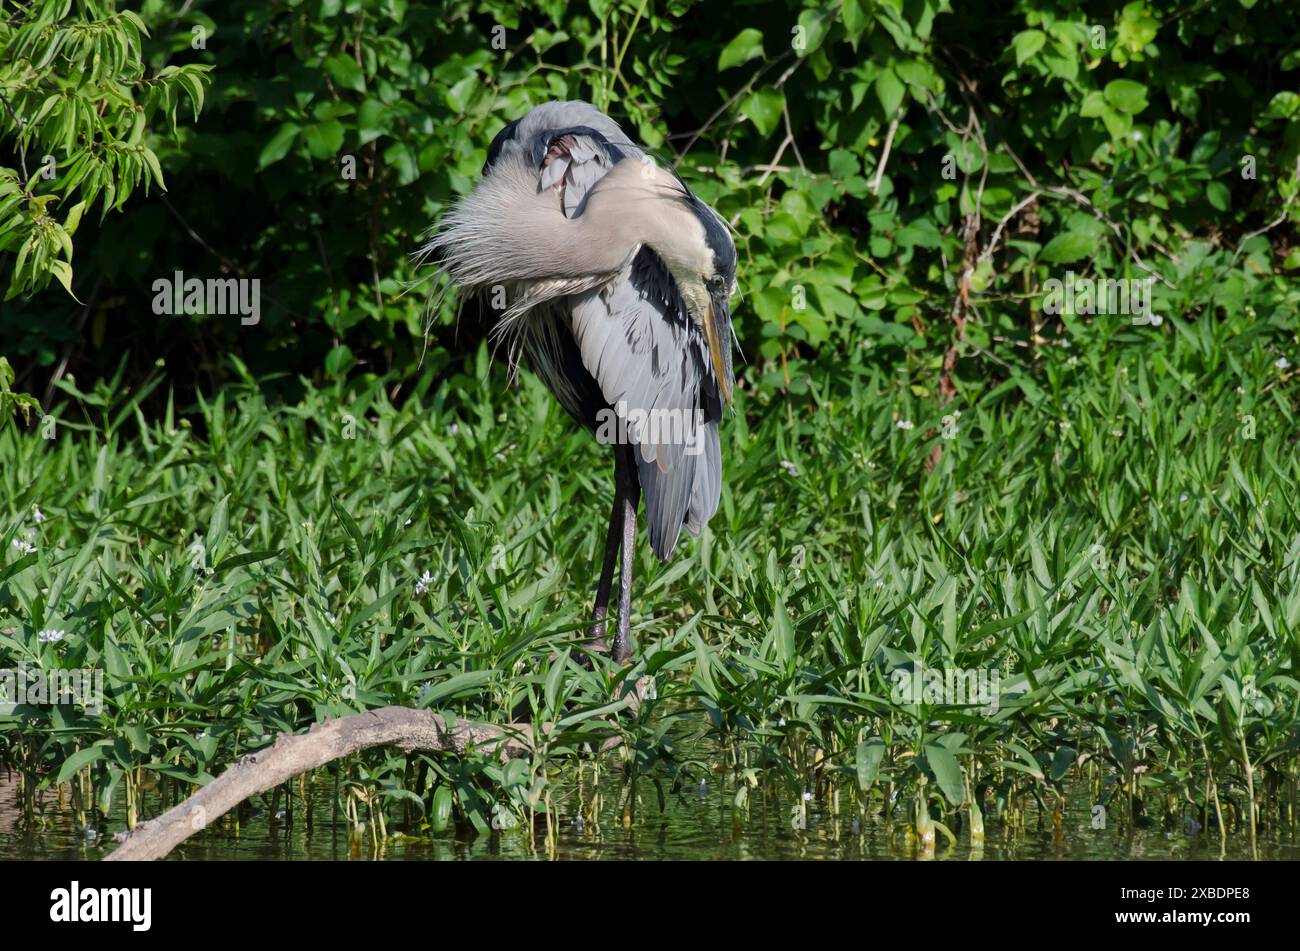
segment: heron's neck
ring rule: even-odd
[[[650,246],[672,270],[688,270],[697,265],[690,252],[695,244],[703,246],[701,227],[693,212],[680,198],[680,189],[667,171],[634,159],[618,162],[592,189],[581,213],[574,222],[585,252],[600,269],[613,271],[626,262],[639,246]]]

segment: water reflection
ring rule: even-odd
[[[219,827],[185,843],[174,856],[189,860],[224,859],[426,860],[561,859],[717,860],[842,859],[965,861],[1134,859],[1147,860],[1215,859],[1220,855],[1217,833],[1191,829],[1169,832],[1154,828],[1093,830],[1087,798],[1082,794],[1068,800],[1058,831],[1049,816],[1029,815],[1021,832],[987,816],[985,842],[974,845],[964,830],[950,847],[941,835],[932,855],[920,855],[909,842],[901,815],[897,821],[830,814],[826,803],[799,800],[751,789],[746,810],[734,807],[734,790],[718,778],[702,790],[692,785],[678,792],[662,793],[646,781],[634,801],[616,779],[603,780],[598,789],[569,787],[567,803],[584,803],[581,812],[568,805],[553,822],[549,846],[545,819],[539,816],[531,839],[522,828],[479,834],[465,825],[439,835],[401,833],[401,822],[390,823],[389,838],[377,844],[368,830],[356,836],[332,806],[333,782],[325,778],[306,785],[311,814],[310,831],[300,803],[292,823],[269,814],[269,799],[256,801],[241,817],[239,831]],[[0,858],[99,859],[113,846],[79,829],[69,809],[47,794],[39,828],[28,828],[17,818],[16,783],[0,779]],[[1261,859],[1300,859],[1300,848],[1292,837],[1268,833],[1260,840]],[[1249,845],[1244,834],[1229,835],[1226,856],[1231,859],[1249,859]],[[115,815],[105,828],[110,832],[123,828],[123,816]]]

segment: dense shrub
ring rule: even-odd
[[[18,370],[18,388],[43,385],[63,353],[75,372],[104,372],[128,349],[137,378],[162,354],[178,383],[208,385],[224,377],[223,354],[239,352],[256,373],[410,371],[427,352],[423,334],[426,291],[408,256],[447,201],[473,185],[492,134],[538,101],[586,97],[683,169],[737,226],[743,299],[736,308],[750,387],[803,390],[803,361],[818,348],[848,362],[893,360],[917,394],[950,396],[1031,364],[1071,321],[1041,312],[1045,281],[1069,270],[1116,279],[1157,273],[1156,314],[1188,321],[1248,306],[1293,313],[1297,166],[1300,149],[1300,14],[1292,2],[948,2],[901,0],[800,3],[492,2],[145,0],[135,16],[107,0],[7,2],[0,29],[0,271],[23,296],[2,305],[0,347]],[[259,324],[155,315],[153,282],[178,270],[187,276],[259,278],[263,304]],[[437,316],[430,347],[463,350],[483,329],[456,321],[450,304]],[[58,174],[24,183],[18,169],[42,150],[56,157]],[[127,155],[100,178],[84,175],[86,155]],[[122,212],[84,218],[72,266],[69,234],[86,207]],[[197,111],[207,82],[203,114],[174,121],[186,95]],[[23,255],[22,246],[43,226],[43,256]],[[70,39],[49,55],[56,28]]]

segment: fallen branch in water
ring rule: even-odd
[[[392,706],[314,724],[306,734],[281,734],[270,748],[246,756],[188,799],[153,820],[146,821],[119,837],[121,845],[105,859],[109,861],[152,860],[164,857],[180,844],[250,797],[269,790],[297,776],[357,752],[380,746],[394,746],[406,752],[463,753],[469,749],[498,753],[504,759],[523,757],[532,752],[532,724],[516,723],[503,726],[459,720],[449,724],[441,715],[422,709]],[[636,706],[644,695],[644,686],[639,683],[626,697],[629,707]],[[614,735],[606,740],[601,749],[610,749],[622,741]]]

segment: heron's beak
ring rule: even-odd
[[[708,305],[703,323],[712,363],[722,396],[726,404],[731,405],[733,400],[733,384],[731,350],[731,328],[729,310],[729,302],[726,296],[710,295]]]

